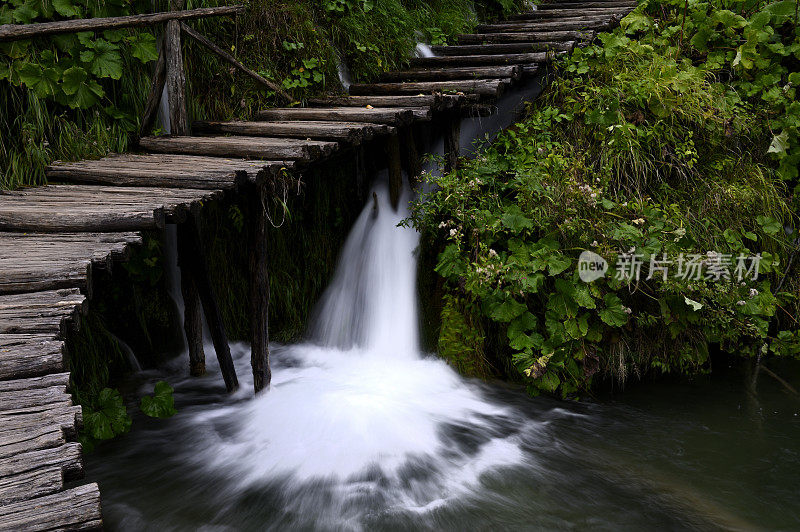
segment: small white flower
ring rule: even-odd
[[[751,288],[749,292],[749,296],[751,299],[757,296],[758,296],[759,293],[757,289],[753,288]]]
[[[623,207],[627,207],[628,206],[628,202],[627,201],[621,204]]]
[[[591,193],[590,196],[592,198],[596,198],[597,196],[597,194],[595,193]]]
[[[597,247],[599,244],[597,240],[594,240],[591,244],[592,247]]]
[[[741,306],[743,306],[747,303],[743,300],[740,300],[736,302],[736,305]]]
[[[492,257],[498,257],[498,256],[497,252],[493,249],[490,249],[489,251],[489,255]]]
[[[632,314],[632,309],[629,307],[624,307],[624,312],[629,315]]]
[[[449,233],[450,235],[450,237],[455,237],[457,235],[457,231],[454,227],[454,229],[451,229]]]

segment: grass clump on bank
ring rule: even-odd
[[[431,179],[437,188],[417,204],[411,221],[424,233],[424,244],[440,250],[435,271],[443,278],[446,294],[439,341],[460,337],[460,348],[447,357],[470,375],[506,374],[524,381],[532,393],[546,392],[566,395],[589,390],[600,381],[669,373],[691,374],[708,370],[711,349],[744,356],[799,356],[800,350],[797,248],[797,176],[785,163],[798,155],[791,117],[782,113],[796,105],[793,80],[797,57],[771,53],[779,46],[796,46],[798,26],[779,8],[748,2],[715,2],[690,4],[684,18],[684,4],[651,0],[641,4],[617,29],[558,65],[558,77],[522,121],[454,173]],[[590,283],[580,280],[577,257],[589,251],[608,261],[608,274]],[[750,46],[752,30],[769,34],[761,64],[743,65],[741,58]],[[787,100],[774,97],[774,84]],[[772,85],[767,86],[764,72],[771,73]]]

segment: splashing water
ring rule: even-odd
[[[349,89],[352,84],[352,80],[351,75],[349,69],[347,65],[343,60],[339,59],[337,66],[337,70],[338,78],[342,87],[345,91],[349,91]]]
[[[417,42],[415,49],[415,55],[418,57],[436,57],[429,45],[421,42]]]

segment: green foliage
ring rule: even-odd
[[[145,415],[156,418],[168,418],[178,413],[174,406],[173,388],[166,381],[160,381],[155,385],[153,396],[143,396],[140,403],[140,408]]]
[[[441,246],[436,271],[446,280],[446,301],[456,300],[480,310],[484,329],[491,323],[506,330],[504,354],[513,361],[516,376],[527,383],[530,391],[567,395],[591,388],[599,375],[623,380],[632,375],[706,371],[710,345],[741,356],[766,351],[790,357],[798,354],[797,264],[785,271],[799,224],[787,188],[783,161],[768,155],[773,121],[778,119],[773,102],[744,90],[750,73],[724,78],[721,65],[702,63],[689,41],[695,40],[695,10],[710,12],[708,24],[719,34],[738,35],[747,27],[747,10],[691,3],[682,38],[681,11],[651,0],[624,20],[622,29],[600,36],[600,43],[576,51],[561,67],[561,75],[532,107],[528,118],[503,134],[476,159],[464,162],[459,172],[429,178],[435,186],[414,208],[412,221],[423,233],[425,243]],[[761,255],[758,279],[647,277],[646,266],[639,281],[616,275],[613,264],[632,250],[647,264],[660,258],[696,254],[707,264],[720,254],[731,257]],[[612,264],[609,274],[588,284],[580,280],[574,261],[583,250],[599,254]],[[464,324],[452,318],[452,307],[445,303],[439,344],[452,342],[461,350]],[[714,40],[702,59],[713,58],[718,46]],[[727,69],[736,71],[732,52]],[[780,291],[772,288],[789,279]],[[782,229],[792,227],[789,237]]]
[[[108,440],[126,433],[130,430],[132,421],[124,404],[122,396],[116,389],[104,388],[96,398],[89,403],[82,405],[84,426],[79,439],[87,452],[91,452],[98,441]]]

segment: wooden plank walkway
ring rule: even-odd
[[[504,91],[534,74],[556,56],[594,38],[595,32],[610,28],[636,5],[632,0],[595,0],[584,2],[555,0],[499,23],[479,25],[475,33],[458,35],[456,46],[433,46],[435,57],[413,59],[406,70],[384,74],[377,83],[351,85],[349,95],[310,99],[304,108],[264,109],[250,121],[192,123],[193,136],[144,137],[138,145],[144,153],[110,155],[99,160],[55,163],[46,170],[51,182],[68,183],[0,193],[0,531],[97,529],[103,527],[98,484],[66,485],[84,476],[81,449],[75,441],[81,422],[81,410],[71,400],[65,333],[80,322],[76,318],[91,295],[93,269],[111,268],[114,261],[123,260],[142,239],[140,231],[161,228],[168,222],[181,222],[204,203],[247,184],[262,183],[283,171],[301,170],[338,152],[380,138],[386,138],[389,146],[397,146],[409,126],[445,113],[452,121],[471,108],[475,114],[486,113]]]

